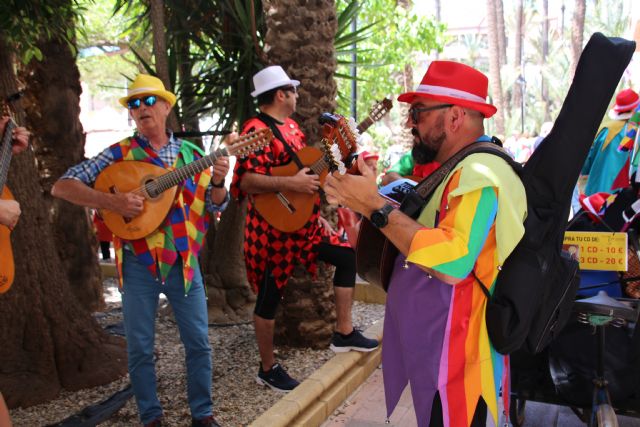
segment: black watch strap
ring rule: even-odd
[[[388,215],[395,209],[392,205],[387,203],[381,208],[373,212],[370,217],[370,222],[377,228],[381,228],[385,227],[388,223]]]
[[[225,179],[224,179],[218,184],[217,184],[211,180],[211,186],[215,188],[223,188],[225,185]]]

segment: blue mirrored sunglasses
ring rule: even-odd
[[[133,98],[128,100],[127,103],[129,109],[133,110],[138,109],[141,105],[142,101],[146,106],[153,106],[157,101],[157,97],[153,95],[149,95],[142,98]]]

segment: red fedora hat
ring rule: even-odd
[[[449,61],[433,61],[430,65],[421,82],[415,91],[401,94],[397,101],[411,103],[417,97],[421,97],[440,101],[479,111],[487,118],[493,116],[497,111],[496,107],[486,102],[488,87],[488,79],[484,74],[473,68],[461,63]]]

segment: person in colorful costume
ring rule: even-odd
[[[365,171],[362,176],[333,175],[327,178],[324,188],[329,202],[344,205],[368,217],[399,250],[390,281],[386,305],[382,362],[388,416],[392,413],[406,385],[410,382],[418,426],[484,426],[491,419],[498,426],[498,396],[502,387],[508,389],[508,357],[496,352],[489,339],[485,321],[487,299],[475,277],[493,289],[500,267],[524,234],[523,224],[526,214],[526,193],[520,180],[509,164],[500,157],[486,153],[475,153],[462,160],[443,181],[415,220],[389,205],[378,193],[370,173]],[[491,141],[484,133],[483,120],[496,113],[496,108],[486,102],[488,78],[473,68],[456,62],[433,61],[415,92],[403,93],[397,100],[411,104],[407,125],[413,129],[417,142],[436,151],[435,161],[441,164],[464,147],[479,141]]]
[[[287,392],[299,385],[274,358],[273,344],[276,309],[281,298],[281,293],[293,271],[294,261],[298,261],[312,273],[316,272],[316,260],[323,260],[336,266],[334,277],[337,319],[336,331],[332,338],[331,348],[338,352],[351,350],[370,351],[378,346],[378,341],[364,337],[352,324],[351,311],[355,281],[355,252],[346,242],[342,242],[336,233],[325,233],[319,224],[319,197],[316,202],[312,216],[302,228],[290,233],[281,232],[270,225],[253,206],[249,197],[246,221],[244,248],[248,280],[257,294],[254,316],[256,335],[261,360],[256,381],[277,391]],[[255,89],[252,94],[257,100],[260,113],[242,126],[242,133],[271,126],[275,137],[266,148],[237,161],[231,189],[233,196],[240,199],[252,194],[282,191],[297,191],[311,194],[318,191],[320,185],[319,176],[311,173],[308,167],[304,167],[294,176],[271,176],[271,168],[294,161],[291,154],[305,147],[305,137],[298,125],[290,116],[296,109],[298,80],[292,80],[280,66],[269,66],[252,77]]]
[[[228,157],[219,157],[211,169],[206,169],[179,185],[174,204],[162,225],[147,237],[131,241],[114,236],[114,247],[121,288],[124,322],[127,344],[129,374],[142,423],[147,426],[162,426],[162,408],[157,396],[154,354],[154,332],[156,312],[160,293],[164,293],[171,304],[185,350],[187,373],[187,390],[193,426],[217,426],[212,414],[212,371],[211,350],[208,339],[208,318],[205,291],[197,257],[208,225],[208,212],[220,212],[226,207],[229,197],[223,183],[229,168]],[[205,153],[194,144],[176,138],[166,127],[166,120],[176,100],[175,95],[165,89],[160,79],[140,73],[129,87],[127,96],[119,100],[136,123],[137,131],[133,136],[112,145],[96,156],[70,168],[54,185],[51,194],[76,204],[92,208],[112,210],[126,217],[134,217],[142,213],[144,197],[133,193],[102,193],[91,188],[100,172],[112,163],[123,161],[135,161],[146,162],[169,169],[174,169],[202,157]]]
[[[631,89],[626,89],[617,94],[615,104],[601,125],[582,170],[581,175],[582,180],[586,179],[586,184],[584,190],[584,195],[589,196],[600,192],[611,193],[630,185],[631,167],[631,156],[638,126],[638,116],[634,112],[640,104],[640,98],[636,92]]]
[[[11,199],[0,199],[0,224],[8,227],[12,229],[16,226],[21,212],[19,203],[15,200]],[[28,147],[28,142],[30,133],[25,127],[17,127],[13,129],[12,136],[12,153],[17,154],[23,151]],[[0,117],[0,136],[4,135],[5,127],[9,120],[9,117]],[[0,195],[4,189],[0,187]]]

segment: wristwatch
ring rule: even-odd
[[[388,217],[390,213],[394,210],[393,206],[389,204],[385,204],[382,208],[377,210],[373,211],[370,217],[370,221],[375,227],[379,229],[385,227],[388,223]]]
[[[214,183],[212,179],[211,183],[212,187],[217,188],[223,188],[225,185],[225,179],[224,179],[218,184]]]

